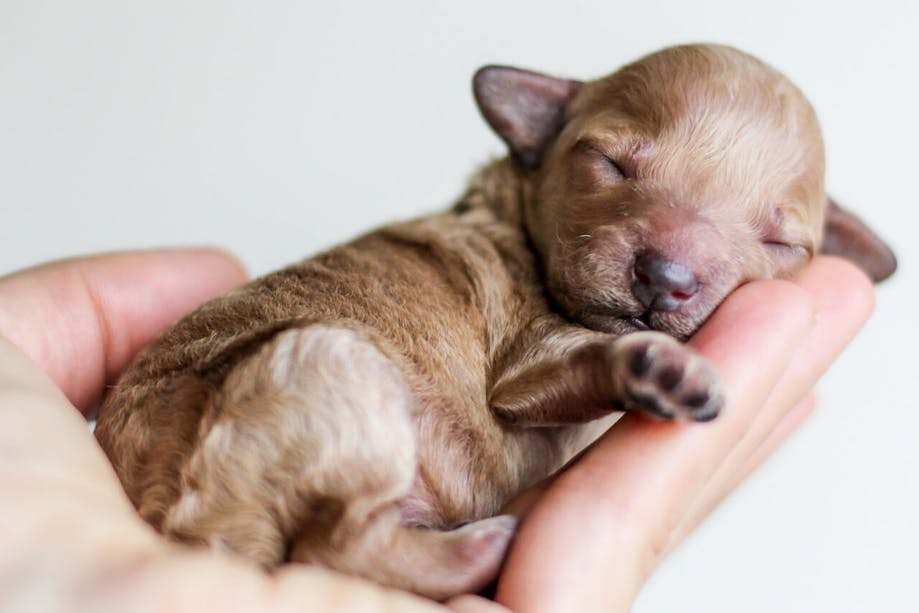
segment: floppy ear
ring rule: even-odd
[[[567,105],[580,89],[582,82],[559,79],[515,68],[502,66],[485,66],[477,71],[473,80],[474,95],[481,113],[496,133],[504,140],[517,160],[525,166],[536,167],[541,163],[545,150],[564,125]]]
[[[866,272],[874,282],[883,281],[894,273],[897,267],[896,257],[890,247],[859,219],[839,206],[829,198],[825,214],[824,237],[820,252],[826,254],[837,255],[851,260]]]

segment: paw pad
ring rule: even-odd
[[[640,411],[659,419],[678,419],[694,421],[710,421],[717,416],[723,404],[723,397],[713,369],[706,360],[672,338],[657,332],[643,332],[630,335],[620,340],[624,354],[616,366],[622,370],[624,401],[627,409]]]

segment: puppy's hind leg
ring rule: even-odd
[[[399,526],[398,512],[386,511],[359,528],[361,532],[329,546],[316,547],[314,538],[302,538],[297,540],[292,551],[292,561],[314,562],[441,601],[457,594],[478,592],[496,578],[517,525],[516,518],[506,515],[479,520],[450,531]]]
[[[200,443],[182,473],[182,496],[168,512],[162,530],[180,540],[205,543],[245,555],[270,568],[286,559],[316,563],[437,598],[482,587],[495,576],[514,527],[506,518],[496,518],[451,532],[403,528],[399,524],[399,502],[410,493],[417,468],[415,433],[411,415],[414,398],[398,368],[371,342],[353,330],[332,325],[313,325],[284,332],[233,369],[213,399],[201,427]]]

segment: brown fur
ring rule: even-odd
[[[711,419],[721,406],[720,393],[709,365],[676,341],[692,333],[733,288],[753,278],[790,277],[819,249],[824,216],[823,153],[818,124],[810,105],[793,85],[759,60],[725,47],[687,46],[659,52],[598,81],[582,84],[494,66],[476,76],[476,93],[486,118],[510,146],[513,156],[484,166],[453,210],[386,227],[222,296],[187,317],[140,355],[105,402],[96,433],[143,518],[172,538],[239,552],[269,567],[288,559],[317,563],[438,598],[481,587],[494,577],[514,528],[513,519],[495,516],[512,496],[555,471],[611,424],[613,411],[637,409],[662,418]],[[690,263],[701,289],[675,311],[648,310],[633,295],[636,256],[649,251]],[[880,243],[865,251],[872,263],[889,255]],[[865,243],[864,226],[845,226]],[[834,236],[834,245],[844,252],[847,239]],[[877,277],[892,272],[880,262]]]

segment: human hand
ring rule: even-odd
[[[154,533],[136,514],[82,415],[97,405],[106,384],[114,381],[136,352],[177,319],[207,299],[242,282],[246,275],[232,258],[210,249],[117,254],[66,261],[38,267],[0,279],[0,492],[4,492],[0,510],[0,606],[1,611],[287,611],[438,611],[442,607],[415,597],[313,567],[290,566],[270,576],[244,561],[171,545]],[[452,609],[467,611],[499,610],[483,599],[469,596],[448,603]]]
[[[690,342],[718,370],[726,395],[726,406],[717,420],[703,424],[653,422],[636,415],[626,415],[562,475],[526,493],[515,504],[516,509],[528,514],[516,538],[499,583],[497,602],[520,611],[627,611],[645,581],[662,558],[685,538],[688,533],[804,420],[814,407],[812,387],[866,321],[873,307],[873,289],[868,279],[849,262],[818,256],[795,282],[755,281],[733,293]]]
[[[7,335],[50,374],[53,383],[13,347],[0,341],[0,486],[15,502],[0,509],[0,537],[6,545],[0,556],[0,608],[29,609],[276,610],[299,608],[347,610],[438,610],[433,604],[314,568],[291,566],[270,577],[241,562],[169,546],[136,517],[109,465],[70,402],[85,410],[95,405],[105,381],[114,379],[134,353],[173,320],[205,299],[241,281],[242,273],[231,260],[212,252],[167,252],[113,256],[51,265],[0,280],[0,335]],[[705,425],[659,424],[628,416],[541,496],[516,542],[499,587],[498,600],[520,610],[625,610],[659,558],[675,544],[809,412],[811,402],[796,404],[866,318],[871,306],[871,288],[860,274],[841,262],[823,259],[812,265],[795,287],[775,282],[751,284],[733,295],[692,342],[720,368],[728,396],[728,408],[718,421]],[[490,610],[486,600],[465,596],[448,603],[457,610]],[[815,308],[822,314],[817,325],[807,333]]]

